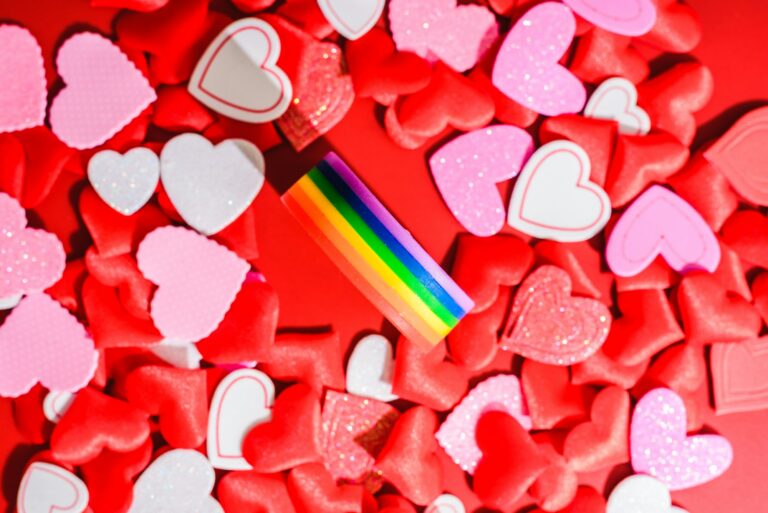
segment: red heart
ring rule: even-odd
[[[363,497],[363,487],[359,485],[342,484],[337,486],[333,478],[321,463],[308,463],[292,469],[288,477],[287,485],[289,493],[296,507],[296,513],[361,513]]]
[[[23,395],[12,399],[14,423],[18,432],[23,436],[24,440],[34,444],[44,444],[49,439],[51,431],[53,427],[51,423],[45,415],[42,407],[44,399],[49,393],[40,384],[36,384],[30,391]]]
[[[580,486],[577,491],[576,496],[569,506],[553,513],[605,513],[606,509],[606,505],[605,500],[601,494],[591,487],[585,486]],[[531,513],[544,513],[544,510],[538,509],[531,511]]]
[[[642,362],[633,366],[626,366],[621,364],[610,358],[601,350],[596,353],[589,359],[572,367],[572,375],[571,380],[574,385],[590,384],[609,385],[613,384],[625,389],[633,387],[638,381],[644,373],[648,366],[648,361]]]
[[[635,276],[627,277],[616,276],[616,287],[618,292],[652,289],[666,289],[677,283],[680,277],[666,262],[662,256],[657,256],[648,266]],[[610,222],[608,226],[612,229]],[[614,222],[618,219],[614,217]]]
[[[755,210],[743,210],[735,213],[727,219],[722,229],[722,240],[745,261],[765,268],[768,264],[768,255],[765,251],[768,247],[768,218]]]
[[[521,381],[529,412],[532,421],[533,429],[551,429],[557,426],[568,425],[586,418],[589,390],[585,387],[573,386],[569,380],[569,373],[567,367],[548,365],[525,359],[521,371]]]
[[[539,113],[525,107],[511,98],[494,86],[491,77],[492,69],[494,61],[491,57],[495,57],[495,52],[489,51],[485,56],[480,64],[470,71],[469,77],[489,95],[491,96],[495,105],[495,118],[502,123],[513,125],[524,128],[529,127],[535,123],[539,116]]]
[[[576,76],[588,83],[598,84],[609,78],[616,76],[624,77],[636,84],[646,79],[649,74],[649,65],[639,52],[630,46],[632,38],[615,34],[596,27],[580,38],[574,54],[570,69]]]
[[[131,255],[125,254],[104,258],[99,255],[93,246],[87,250],[85,261],[89,273],[102,284],[117,288],[121,303],[129,314],[144,320],[150,320],[149,310],[151,297],[155,288],[154,284],[145,278],[138,268],[136,261]]]
[[[664,387],[669,388],[683,395],[690,394],[700,389],[707,379],[707,371],[703,348],[699,346],[683,343],[669,348],[662,353],[652,364],[641,381],[632,391],[635,396],[641,396],[645,393],[655,388]]]
[[[611,273],[602,271],[602,254],[591,245],[589,241],[584,241],[565,244],[547,240],[542,240],[535,245],[535,252],[537,261],[554,265],[566,271],[572,280],[572,287],[573,293],[599,299],[609,307],[612,300],[612,289],[614,278]]]
[[[415,135],[405,131],[401,125],[400,121],[397,116],[397,106],[402,103],[402,97],[399,97],[388,106],[385,112],[384,120],[385,128],[390,139],[398,145],[406,149],[415,149],[420,147],[430,138]]]
[[[166,6],[154,12],[146,14],[140,13],[124,13],[117,19],[115,30],[121,45],[146,51],[153,54],[158,54],[173,48],[186,47],[199,36],[203,28],[208,9],[208,2],[204,0],[189,0],[184,2],[174,1],[168,2]]]
[[[334,28],[332,27],[323,14],[315,0],[287,0],[277,9],[277,14],[288,20],[302,30],[310,34],[314,37],[319,40],[325,39],[335,32]]]
[[[488,366],[497,355],[499,331],[508,310],[511,293],[509,287],[501,287],[495,301],[491,306],[480,312],[467,315],[450,333],[447,340],[448,347],[452,360],[468,369],[476,371]]]
[[[578,483],[578,477],[576,473],[563,456],[556,451],[555,444],[560,444],[562,440],[550,440],[551,436],[533,436],[549,463],[545,471],[539,475],[533,485],[529,488],[528,492],[534,499],[539,506],[549,511],[559,510],[571,503],[577,493]]]
[[[232,0],[233,5],[238,9],[243,12],[248,13],[252,13],[260,11],[268,8],[274,4],[275,0]]]
[[[202,132],[215,121],[213,115],[189,93],[185,86],[167,86],[157,89],[157,99],[154,105],[152,124],[160,128],[173,132],[184,132],[189,131]]]
[[[679,53],[688,53],[698,46],[703,34],[703,28],[696,10],[689,5],[673,0],[656,0],[657,12],[655,24],[649,32],[639,37],[641,41],[655,46],[666,52]]]
[[[171,0],[90,0],[91,7],[106,7],[131,10],[141,12],[151,12],[159,9],[165,6]]]
[[[721,256],[719,265],[712,275],[724,286],[728,292],[737,294],[748,301],[752,302],[752,297],[747,280],[747,276],[745,268],[739,255],[731,248],[720,241],[720,252]]]
[[[229,513],[296,513],[294,507],[289,496],[284,476],[280,474],[262,474],[251,471],[228,472],[219,482],[217,489],[217,496],[224,510]]]
[[[717,414],[762,410],[768,407],[768,337],[762,337],[733,344],[721,344],[717,343],[712,346],[710,361],[713,383],[713,392]]]
[[[106,449],[95,459],[81,466],[82,473],[89,490],[89,506],[96,513],[124,513],[130,509],[133,497],[133,480],[149,463],[152,456],[152,441],[148,438],[143,445],[136,450],[125,453],[117,453]]]
[[[752,283],[751,291],[754,297],[754,304],[755,308],[763,319],[764,322],[768,322],[768,273],[763,272],[756,277]]]
[[[340,390],[345,390],[345,376],[343,366],[343,350],[338,332],[318,333],[285,333],[277,336],[267,359],[262,366],[263,370],[275,379],[289,381],[299,381],[307,384],[320,394],[324,387]]]

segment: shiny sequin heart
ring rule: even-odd
[[[552,266],[542,266],[526,278],[516,294],[508,322],[501,339],[501,348],[543,363],[554,365],[571,365],[585,360],[597,351],[604,343],[609,332],[612,317],[607,307],[597,300],[570,296],[572,288],[570,276],[562,269]]]

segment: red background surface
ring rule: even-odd
[[[280,204],[278,196],[330,148],[338,150],[429,252],[445,264],[450,263],[450,247],[460,227],[446,210],[429,177],[425,155],[434,144],[423,151],[406,151],[391,143],[380,124],[382,113],[369,101],[358,101],[342,123],[325,138],[298,155],[285,145],[267,153],[269,187],[265,187],[257,200],[260,213],[259,238],[261,253],[260,268],[277,290],[281,301],[280,326],[285,327],[310,327],[331,326],[340,331],[343,339],[351,342],[362,331],[380,331],[395,336],[393,329],[382,321],[382,317],[344,277],[304,233]],[[765,52],[765,23],[768,18],[768,3],[757,0],[733,0],[724,3],[713,0],[690,0],[703,19],[705,31],[704,40],[694,55],[711,68],[715,77],[715,93],[711,104],[697,116],[701,127],[697,146],[721,133],[742,114],[755,106],[768,103],[768,59]],[[720,513],[724,511],[765,512],[765,466],[768,459],[768,441],[763,427],[768,424],[768,411],[717,417],[708,412],[706,426],[728,437],[736,449],[733,467],[720,479],[695,489],[674,494],[675,501],[693,513]],[[30,29],[41,42],[51,78],[54,51],[66,35],[89,28],[108,33],[114,13],[111,9],[90,9],[85,0],[1,0],[0,20],[20,23]],[[2,475],[1,511],[12,508],[22,466],[37,447],[25,446],[13,425],[10,401],[0,399],[0,471]],[[618,471],[611,476],[595,475],[589,480],[600,489],[624,475]],[[658,59],[653,67],[663,69],[678,57]]]

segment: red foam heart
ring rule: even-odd
[[[539,113],[525,107],[508,96],[497,88],[493,83],[491,77],[495,54],[495,52],[489,51],[484,57],[482,62],[469,73],[469,77],[488,94],[492,98],[495,105],[495,118],[502,123],[514,125],[519,127],[526,128],[534,124],[539,117]]]
[[[404,130],[397,115],[397,105],[403,102],[401,97],[391,101],[393,102],[386,108],[384,119],[385,128],[390,139],[398,145],[406,149],[415,149],[421,147],[428,139],[428,137],[418,136]]]
[[[203,28],[208,9],[208,2],[204,0],[194,0],[182,2],[175,0],[169,2],[163,8],[151,13],[123,13],[117,20],[115,28],[120,43],[130,48],[137,48],[154,54],[189,45],[193,41],[199,36]]]
[[[36,384],[29,392],[18,397],[12,399],[14,421],[17,431],[21,434],[25,441],[35,444],[42,444],[46,442],[50,436],[51,431],[53,427],[45,415],[42,407],[44,399],[49,393],[40,384]]]
[[[277,14],[288,20],[302,30],[310,34],[319,40],[325,39],[335,32],[334,28],[332,27],[323,14],[315,0],[287,0],[277,9]]]
[[[91,7],[105,7],[131,10],[141,12],[150,12],[155,11],[165,6],[171,0],[90,0]]]
[[[204,106],[191,96],[185,86],[168,86],[157,89],[157,99],[154,105],[152,123],[160,128],[173,132],[184,132],[189,131],[202,132],[215,121],[214,117]]]
[[[233,5],[242,12],[249,13],[257,12],[268,8],[274,4],[275,0],[232,0]]]
[[[633,387],[638,381],[644,373],[648,366],[648,360],[632,366],[626,366],[610,358],[601,350],[596,353],[589,359],[572,367],[572,373],[571,380],[573,384],[578,385],[586,384],[609,385],[616,385],[626,389]]]
[[[768,266],[768,255],[765,251],[768,247],[768,218],[755,210],[742,210],[729,217],[722,229],[722,238],[725,243],[738,254],[740,258],[747,262],[764,268]]]
[[[657,10],[656,21],[651,30],[638,38],[643,42],[651,44],[666,52],[687,53],[693,50],[699,43],[703,34],[703,28],[696,10],[689,5],[673,0],[656,0],[656,6]]]
[[[325,387],[343,391],[345,387],[345,376],[343,366],[343,350],[338,332],[329,332],[319,334],[297,333],[285,333],[277,336],[270,352],[268,360],[262,365],[263,370],[275,379],[290,381],[299,381],[307,384],[320,394]]]
[[[321,463],[309,463],[293,468],[289,474],[287,483],[290,496],[294,502],[297,513],[361,513],[363,497],[363,487],[359,485],[342,484],[337,486],[333,478]]]
[[[117,287],[121,303],[128,313],[140,319],[149,320],[150,316],[149,312],[151,296],[155,288],[154,284],[145,278],[139,269],[135,259],[130,255],[126,254],[103,258],[92,246],[86,253],[85,262],[89,273],[101,283],[110,287]]]
[[[565,426],[583,420],[587,415],[587,408],[590,392],[584,387],[575,386],[570,383],[568,368],[539,363],[532,360],[525,360],[522,365],[521,374],[522,385],[534,429],[551,429],[557,426]]]
[[[754,297],[754,305],[764,322],[768,322],[768,273],[763,272],[756,277],[752,283],[751,291]]]
[[[262,474],[252,471],[241,471],[227,473],[219,482],[217,489],[217,496],[224,510],[229,513],[296,513],[286,486],[285,477],[281,474]]]
[[[650,265],[634,276],[628,277],[616,277],[617,292],[622,292],[638,290],[655,289],[666,289],[677,283],[681,277],[666,262],[662,256],[657,256]],[[612,228],[611,224],[608,225]]]
[[[572,72],[583,81],[594,84],[598,84],[609,78],[617,76],[624,77],[636,84],[646,79],[649,74],[649,65],[640,53],[630,46],[632,38],[615,34],[599,28],[595,27],[579,39],[572,61],[569,67]]]
[[[762,337],[735,344],[713,344],[710,358],[710,366],[712,371],[713,389],[716,410],[718,414],[761,410],[768,407],[768,337]]]
[[[550,440],[546,437],[538,437],[534,437],[548,461],[549,465],[529,489],[528,493],[532,496],[538,505],[548,511],[558,510],[570,504],[576,495],[578,486],[578,476],[574,470],[557,450],[554,445],[561,440]]]
[[[602,495],[593,488],[586,486],[579,486],[575,497],[571,504],[564,508],[555,512],[550,513],[606,513],[606,502]],[[544,513],[544,510],[536,509],[530,513]]]
[[[133,480],[149,463],[152,456],[152,441],[148,438],[141,447],[133,451],[122,453],[105,450],[95,459],[81,466],[82,473],[89,490],[89,506],[96,513],[124,513],[130,509],[133,497]]]
[[[731,248],[720,241],[720,252],[721,256],[719,265],[712,275],[724,286],[728,292],[737,294],[748,301],[752,301],[752,297],[747,280],[746,270],[739,255]]]
[[[495,301],[491,306],[480,312],[467,315],[450,333],[447,340],[447,344],[452,360],[461,365],[471,370],[479,370],[489,365],[497,355],[499,331],[509,308],[511,293],[509,287],[501,287]]]
[[[573,293],[602,300],[605,305],[610,306],[612,299],[612,289],[614,278],[611,273],[602,271],[602,254],[587,241],[564,244],[547,240],[542,240],[535,245],[535,253],[537,262],[551,264],[565,270],[571,278]]]
[[[652,364],[641,381],[633,390],[634,395],[639,396],[655,388],[664,387],[669,388],[683,395],[690,394],[699,390],[706,380],[707,376],[706,361],[705,363],[703,348],[695,345],[682,343],[671,347],[663,352]]]

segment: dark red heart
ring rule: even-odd
[[[523,363],[521,373],[522,385],[534,429],[549,429],[578,422],[586,418],[589,393],[586,387],[575,386],[570,383],[568,368],[564,367],[549,365],[526,359]]]
[[[500,287],[495,301],[491,306],[480,312],[467,315],[450,333],[447,340],[448,349],[452,360],[468,369],[476,371],[485,367],[491,363],[496,355],[498,349],[499,333],[504,319],[509,309],[511,292],[509,287]]]
[[[656,22],[649,32],[639,37],[641,41],[653,45],[666,52],[681,53],[688,53],[698,46],[703,34],[703,28],[696,10],[688,4],[672,0],[656,0],[657,13]]]
[[[143,445],[136,450],[124,453],[119,453],[104,449],[97,458],[81,466],[82,473],[89,490],[89,507],[96,513],[124,513],[129,510],[133,499],[133,479],[144,470],[151,460],[153,447],[151,439],[147,439]]]

